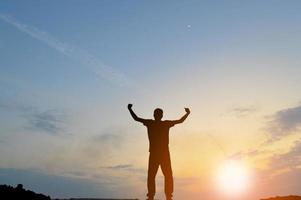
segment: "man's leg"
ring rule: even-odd
[[[171,164],[170,156],[169,151],[166,151],[163,155],[162,157],[161,166],[162,171],[164,175],[165,181],[165,192],[166,198],[167,200],[171,200],[172,199],[173,187],[173,178]]]
[[[153,200],[155,195],[156,190],[155,185],[155,178],[158,170],[159,164],[159,162],[158,155],[157,155],[154,153],[150,153],[149,156],[148,170],[147,185],[148,189],[148,193],[147,195],[149,200]]]

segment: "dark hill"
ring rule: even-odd
[[[91,198],[72,198],[70,199],[54,199],[57,200],[140,200],[138,199],[105,199]]]
[[[260,199],[263,200],[301,200],[301,196],[292,196],[278,197],[279,196],[265,199]]]
[[[138,199],[105,199],[91,198],[72,198],[70,199],[54,199],[57,200],[140,200]]]
[[[50,200],[52,199],[48,196],[42,194],[38,194],[32,191],[24,189],[22,184],[18,184],[15,188],[11,186],[5,185],[0,185],[0,199],[11,200],[19,199],[20,200]]]

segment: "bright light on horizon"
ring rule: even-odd
[[[250,172],[248,168],[243,162],[236,160],[227,160],[219,169],[217,175],[217,183],[220,190],[225,194],[233,196],[237,196],[247,192],[248,189],[251,181]]]

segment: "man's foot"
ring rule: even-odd
[[[145,200],[154,200],[154,197],[147,197],[147,199]]]

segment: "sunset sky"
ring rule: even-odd
[[[164,109],[164,119],[178,119],[185,113],[184,107],[191,108],[191,114],[184,123],[173,127],[170,132],[170,147],[175,183],[174,200],[234,200],[250,200],[279,195],[301,195],[301,91],[301,0],[213,1],[188,0],[184,1],[93,0],[33,1],[1,0],[0,5],[0,184],[12,184],[22,183],[26,188],[60,198],[81,197],[139,198],[145,197],[148,154],[148,141],[146,128],[132,119],[126,106],[130,102],[139,117],[152,118],[153,110],[158,107]],[[244,165],[248,173],[248,188],[242,193],[236,191],[225,193],[217,182],[219,169],[226,163],[233,160]],[[162,174],[160,170],[157,179],[158,199],[164,197]]]

